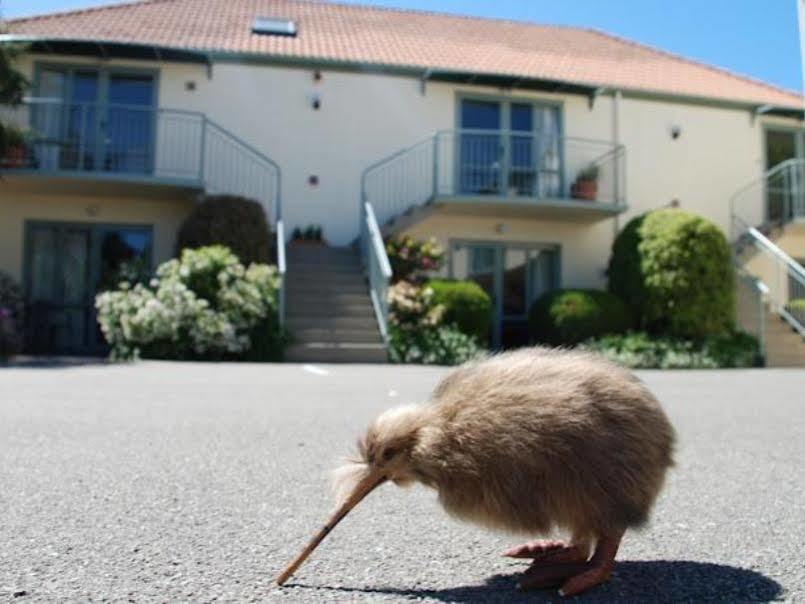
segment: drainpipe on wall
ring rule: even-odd
[[[620,135],[620,105],[622,97],[622,90],[614,90],[612,97],[612,141],[615,146],[620,145],[621,138]],[[621,177],[620,171],[616,170],[615,177],[615,187],[620,197],[622,197],[620,187],[626,187],[626,183],[619,182]],[[620,222],[619,213],[614,216],[614,229],[613,242],[620,229]],[[804,2],[805,0],[800,0]]]
[[[802,76],[803,111],[805,108],[805,36],[805,10],[805,0],[795,0],[797,3],[798,27],[800,43],[800,53]]]

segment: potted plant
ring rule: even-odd
[[[11,125],[0,125],[0,148],[2,151],[2,158],[0,158],[0,165],[4,168],[22,168],[27,165],[28,155],[28,145],[29,133],[26,131]]]
[[[319,245],[323,243],[322,228],[317,225],[308,225],[306,228],[302,229],[298,227],[294,228],[292,235],[292,243],[296,245]]]
[[[571,187],[571,194],[573,198],[593,201],[597,199],[598,188],[597,183],[599,172],[598,165],[590,164],[579,172],[575,181]]]

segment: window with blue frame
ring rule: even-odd
[[[528,102],[484,100],[468,98],[460,101],[460,129],[458,178],[460,194],[475,194],[515,195],[533,197],[555,197],[560,195],[562,170],[560,120],[560,110],[557,106]]]

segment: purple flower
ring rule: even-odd
[[[12,313],[10,309],[6,307],[0,307],[0,319],[8,318],[11,317]]]

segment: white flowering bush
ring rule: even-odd
[[[280,357],[284,340],[277,319],[279,278],[275,267],[252,263],[247,269],[227,247],[211,246],[202,248],[183,250],[181,258],[171,260],[159,266],[154,277],[148,284],[121,282],[118,289],[99,294],[96,299],[99,324],[111,349],[111,357],[118,359],[137,358],[235,360],[272,360]]]
[[[444,305],[434,303],[434,290],[429,287],[421,287],[406,281],[399,281],[390,288],[388,293],[389,315],[389,355],[392,362],[403,363],[454,365],[465,362],[480,355],[483,351],[474,338],[461,332],[454,324],[444,325],[445,309]]]

